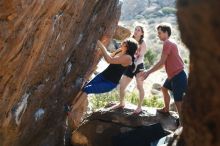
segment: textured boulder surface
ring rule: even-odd
[[[172,111],[170,116],[157,113],[155,108],[144,108],[144,110],[141,114],[137,115],[132,114],[136,106],[128,106],[124,109],[111,110],[105,109],[99,111],[94,113],[84,120],[82,124],[78,129],[73,132],[72,138],[72,142],[74,146],[85,146],[83,145],[92,146],[104,146],[102,145],[109,146],[116,145],[115,142],[118,138],[123,142],[128,141],[136,143],[136,145],[143,145],[138,142],[142,141],[146,141],[146,144],[149,139],[156,140],[170,133],[165,131],[162,129],[173,131],[177,128],[175,120],[176,113]],[[151,129],[150,126],[161,123],[162,127],[160,128],[156,127]],[[129,138],[129,135],[126,135],[130,132],[135,132],[135,134]],[[120,135],[124,137],[124,139],[121,139]],[[150,128],[150,129],[143,130],[146,128]]]
[[[113,37],[115,38],[113,39],[119,40],[123,40],[131,36],[131,31],[128,29],[124,27],[119,25],[116,29],[115,33]]]
[[[116,28],[120,14],[121,5],[118,0],[114,1],[99,0],[93,1],[80,0],[76,1],[66,0],[18,0],[14,1],[10,0],[2,0],[0,3],[0,122],[0,146],[58,146],[67,145],[68,126],[66,123],[65,104],[70,104],[78,92],[93,70],[100,57],[98,52],[95,47],[97,41],[103,35],[107,35],[111,39]]]
[[[207,1],[203,0],[178,0],[178,11],[177,16],[183,42],[187,45],[190,51],[190,65],[189,86],[187,95],[183,105],[184,119],[183,137],[187,146],[193,146],[215,146],[220,145],[220,123],[220,77],[220,43],[219,39],[220,29],[220,22],[219,11],[220,1],[218,0]]]

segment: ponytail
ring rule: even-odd
[[[135,67],[135,62],[134,64],[135,60],[135,57],[134,56],[138,47],[138,42],[133,38],[129,38],[131,39],[127,39],[125,42],[127,45],[127,50],[126,54],[130,55],[132,58],[132,65],[131,63],[132,71]]]

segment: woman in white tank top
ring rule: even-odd
[[[134,112],[134,114],[138,114],[142,112],[142,108],[141,108],[145,94],[143,86],[143,81],[136,76],[137,74],[138,73],[144,70],[144,56],[147,51],[145,41],[143,40],[144,36],[144,28],[141,26],[136,26],[132,37],[139,43],[139,46],[136,52],[135,57],[136,58],[135,63],[135,69],[133,68],[132,67],[127,69],[124,73],[120,81],[120,103],[112,108],[115,109],[120,108],[124,108],[125,104],[124,98],[125,96],[125,90],[126,88],[132,80],[135,75],[137,86],[137,88],[139,92],[139,101],[136,109]]]

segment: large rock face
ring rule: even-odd
[[[66,137],[67,133],[66,116],[64,109],[64,104],[70,104],[81,87],[84,82],[93,70],[99,58],[99,54],[95,48],[96,42],[103,34],[107,34],[111,40],[119,18],[121,5],[118,0],[114,1],[98,0],[92,1],[80,0],[76,1],[66,0],[36,0],[28,1],[18,0],[14,1],[10,0],[2,0],[0,3],[0,122],[0,145],[3,146],[59,146],[66,145]]]
[[[158,139],[170,133],[166,132],[162,129],[170,130],[168,131],[173,131],[177,128],[175,120],[176,113],[171,111],[171,115],[167,116],[156,112],[156,109],[152,108],[145,108],[143,112],[139,115],[132,114],[136,106],[132,105],[134,106],[129,106],[123,109],[111,110],[106,109],[98,111],[87,117],[78,129],[73,132],[72,138],[72,142],[74,146],[114,146],[118,145],[122,146],[127,146],[129,141],[129,145],[145,146],[150,144],[149,143]],[[154,127],[150,126],[161,123],[161,129],[158,126]],[[134,142],[136,144],[130,144]]]
[[[219,140],[220,132],[220,87],[220,43],[219,39],[220,29],[220,22],[219,11],[220,1],[218,0],[207,1],[203,0],[189,1],[191,0],[178,0],[178,20],[182,37],[183,40],[190,50],[190,64],[191,64],[189,80],[189,87],[187,96],[184,102],[183,110],[184,112],[184,123],[183,136],[187,145],[192,146],[215,146],[220,145],[220,138]]]

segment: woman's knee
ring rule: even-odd
[[[124,84],[120,84],[119,89],[120,87],[120,91],[125,91],[125,90],[127,86]]]
[[[128,85],[129,84],[131,80],[127,77],[123,77],[120,81],[120,90],[125,90]]]

